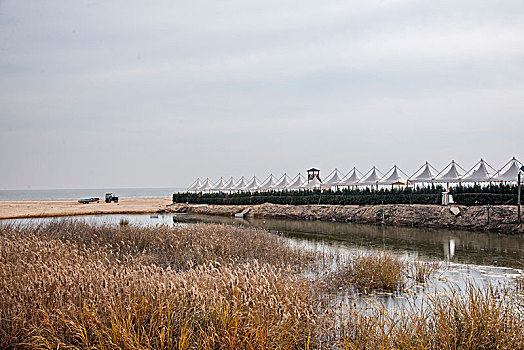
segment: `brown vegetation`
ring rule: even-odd
[[[337,289],[352,289],[358,293],[368,294],[375,291],[390,292],[395,292],[402,291],[406,287],[407,279],[406,271],[408,264],[404,261],[386,252],[380,252],[377,254],[365,254],[361,253],[351,259],[340,267],[330,278],[331,286]]]
[[[90,349],[264,349],[333,348],[468,348],[475,344],[488,348],[500,340],[499,347],[518,348],[524,347],[523,322],[522,285],[518,284],[509,292],[481,291],[472,287],[465,296],[458,293],[430,299],[424,308],[403,309],[392,314],[382,308],[370,313],[355,307],[338,310],[339,322],[330,310],[325,310],[328,289],[323,289],[324,278],[305,278],[312,275],[321,276],[319,272],[326,267],[326,257],[321,254],[289,247],[282,237],[260,230],[218,225],[195,225],[174,227],[139,228],[128,225],[109,227],[90,226],[82,223],[62,221],[47,225],[24,227],[0,226],[0,348],[56,349],[61,348]],[[368,292],[375,290],[400,290],[409,276],[409,265],[385,253],[349,259],[346,266],[348,288]]]
[[[440,267],[440,263],[436,262],[420,261],[414,261],[411,265],[411,270],[414,280],[419,283],[425,283],[433,277],[436,273]]]
[[[371,314],[355,313],[353,319],[342,327],[341,339],[344,349],[505,349],[524,349],[524,316],[522,307],[517,304],[514,298],[493,289],[486,289],[482,290],[470,284],[464,293],[451,289],[449,294],[432,297],[420,306],[414,304],[395,313],[388,312],[383,309],[377,309]]]
[[[306,284],[296,278],[291,269],[313,260],[312,254],[292,249],[279,242],[279,238],[264,231],[213,225],[199,225],[178,228],[92,227],[81,223],[59,222],[46,226],[23,228],[1,228],[0,284],[1,347],[19,346],[31,348],[51,348],[72,346],[106,348],[171,348],[189,344],[197,348],[206,347],[215,348],[223,341],[230,342],[230,347],[270,348],[287,344],[292,347],[308,338],[310,325],[315,324]]]

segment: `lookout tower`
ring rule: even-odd
[[[317,178],[318,181],[322,181],[321,180],[319,176],[320,170],[315,168],[310,168],[312,169],[307,170],[308,178],[308,183],[315,178]]]

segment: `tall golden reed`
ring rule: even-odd
[[[11,349],[294,349],[314,348],[355,349],[457,349],[524,348],[524,289],[521,278],[513,287],[483,290],[470,284],[465,293],[457,291],[431,297],[419,305],[415,299],[406,307],[391,311],[381,308],[362,310],[355,306],[338,307],[334,291],[342,285],[348,290],[367,293],[377,290],[402,292],[410,278],[417,281],[417,267],[384,252],[373,255],[360,255],[347,259],[290,247],[281,237],[262,230],[203,224],[171,228],[167,227],[143,228],[126,225],[118,227],[92,226],[77,222],[59,221],[50,224],[22,227],[0,226],[0,348]],[[432,277],[434,266],[418,266],[425,282]],[[330,267],[330,259],[339,263],[334,272],[322,272]]]

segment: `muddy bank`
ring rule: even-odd
[[[488,223],[488,206],[479,206],[471,207],[456,205],[449,207],[434,205],[380,205],[370,206],[332,205],[304,205],[296,206],[290,205],[264,204],[251,206],[247,205],[204,205],[182,204],[169,204],[164,212],[204,214],[211,215],[232,216],[243,211],[247,211],[246,215],[252,215],[256,217],[263,217],[291,219],[332,221],[405,226],[439,228],[482,231],[486,230],[510,234],[524,234],[524,224],[517,225],[517,206],[490,206]]]

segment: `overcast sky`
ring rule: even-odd
[[[262,179],[271,173],[293,175],[315,165],[325,176],[335,167],[347,172],[355,165],[364,173],[374,164],[384,172],[396,164],[410,175],[427,160],[439,169],[454,159],[465,168],[471,167],[482,157],[497,168],[514,156],[524,158],[524,1],[445,1],[423,0],[376,1],[244,0],[142,1],[0,0],[0,189],[51,188],[186,187],[197,177],[257,176]]]

